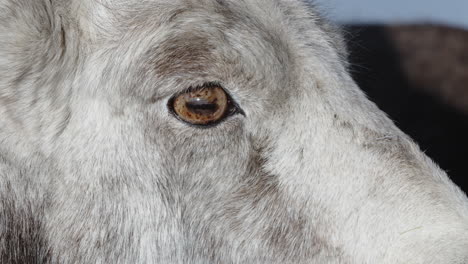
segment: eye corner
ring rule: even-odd
[[[244,110],[239,106],[237,102],[233,100],[231,96],[228,93],[229,99],[229,105],[232,105],[231,111],[233,111],[229,114],[232,115],[239,114],[245,117],[246,117],[246,114]]]

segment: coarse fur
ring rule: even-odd
[[[433,162],[360,91],[347,72],[345,47],[339,33],[317,14],[313,5],[296,0],[0,0],[0,263],[375,263],[442,263],[459,264],[468,262],[468,202],[466,197]],[[214,82],[223,86],[245,113],[231,116],[216,126],[202,128],[188,125],[173,116],[166,105],[172,96],[190,88]]]

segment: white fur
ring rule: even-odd
[[[65,0],[0,0],[0,260],[4,263],[437,263],[468,263],[468,200],[446,175],[359,90],[346,69],[346,52],[339,32],[320,17],[312,5],[296,0],[147,0],[143,1]],[[187,125],[172,116],[166,103],[175,94],[208,82],[220,82],[245,113],[232,116],[216,126],[204,129]]]

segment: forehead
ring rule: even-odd
[[[276,87],[284,87],[294,66],[294,46],[298,40],[293,37],[292,28],[288,21],[294,19],[293,8],[272,0],[242,1],[201,0],[181,1],[159,1],[144,1],[133,3],[123,2],[119,4],[115,1],[108,10],[112,10],[111,30],[105,34],[118,39],[117,44],[127,43],[122,47],[129,55],[129,61],[138,67],[143,64],[139,76],[150,76],[154,85],[158,87],[156,91],[151,87],[141,85],[147,89],[139,92],[148,93],[156,93],[159,98],[175,93],[174,89],[183,89],[207,82],[236,83],[238,87],[267,87],[271,91]],[[164,81],[171,84],[164,86]],[[306,16],[314,16],[310,12]]]
[[[103,20],[112,20],[112,25],[123,26],[139,26],[143,25],[152,26],[165,24],[181,18],[198,22],[206,19],[212,22],[227,23],[227,22],[238,23],[242,22],[246,23],[249,19],[266,22],[267,18],[274,18],[285,11],[286,5],[278,5],[283,0],[239,0],[235,1],[231,0],[150,0],[140,1],[132,0],[128,1],[118,0],[114,1],[104,0],[87,0],[92,2],[91,6],[84,7],[86,4],[78,4],[84,8],[92,9],[93,16],[99,17]]]

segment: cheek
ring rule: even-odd
[[[195,184],[199,182],[207,183],[211,181],[215,181],[222,180],[227,182],[234,181],[248,170],[249,152],[249,145],[248,138],[242,130],[236,130],[229,133],[213,133],[210,135],[201,135],[189,137],[180,137],[176,138],[169,155],[173,168],[174,177],[181,177],[186,184]]]
[[[234,180],[241,174],[245,174],[248,166],[250,142],[245,130],[243,116],[234,116],[213,127],[203,129],[191,126],[177,119],[167,112],[164,104],[156,105],[145,113],[143,122],[144,132],[145,148],[150,150],[158,159],[154,161],[158,163],[159,170],[164,172],[159,176],[167,178],[166,184],[171,185],[166,187],[171,190],[177,190],[191,188],[201,183],[210,185],[219,180],[227,181]]]

